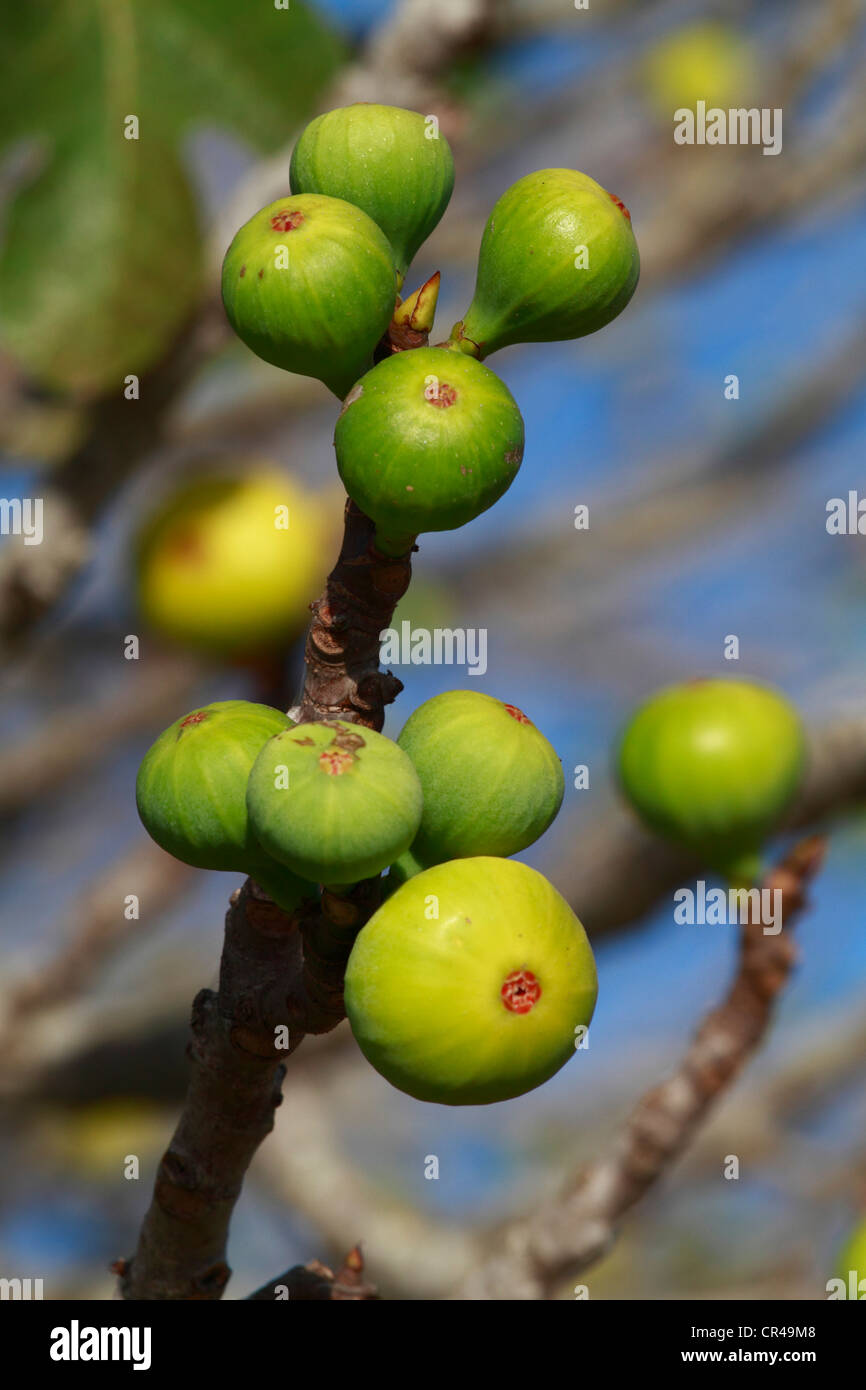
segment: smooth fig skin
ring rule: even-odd
[[[350,498],[375,522],[378,547],[388,554],[403,554],[420,532],[450,530],[466,524],[495,503],[513,482],[523,457],[524,427],[519,408],[505,384],[489,369],[458,352],[439,348],[421,348],[388,357],[360,379],[348,396],[336,426],[335,445],[339,472]]]
[[[222,294],[227,316],[236,334],[258,356],[282,369],[320,379],[341,399],[372,362],[374,349],[387,328],[395,307],[397,283],[392,250],[384,233],[360,208],[337,198],[310,194],[287,196],[258,211],[237,233],[227,251],[222,270]]]
[[[548,169],[529,174],[510,187],[494,206],[482,238],[474,298],[464,318],[453,328],[451,337],[466,354],[482,359],[511,344],[576,339],[603,328],[621,312],[633,295],[639,278],[639,252],[626,206],[588,176],[572,169]]]
[[[339,720],[298,725],[277,733],[260,751],[250,774],[247,790],[247,806],[253,831],[267,853],[300,877],[329,885],[349,885],[378,874],[412,844],[421,818],[422,790],[410,758],[392,741],[379,733]]]
[[[366,1058],[392,1085],[420,1100],[452,1105],[486,1104],[516,1097],[546,1082],[574,1055],[579,1028],[590,1024],[598,994],[594,957],[582,925],[566,902],[542,875],[518,861],[489,857],[455,860],[427,869],[399,887],[362,928],[350,955],[345,982],[346,1008],[353,1034]]]
[[[197,868],[250,873],[285,910],[293,910],[303,898],[315,896],[315,886],[288,873],[265,854],[251,829],[246,810],[246,787],[249,773],[260,750],[277,731],[293,727],[286,714],[264,705],[233,699],[199,707],[169,725],[146,754],[137,776],[136,797],[139,816],[152,839],[174,857]]]
[[[361,208],[384,232],[392,246],[400,283],[417,251],[441,219],[451,197],[454,183],[454,164],[450,147],[433,122],[416,111],[373,103],[357,103],[320,114],[306,128],[295,146],[289,171],[293,193],[318,193],[340,198]]]
[[[510,856],[529,846],[543,834],[558,813],[565,792],[562,766],[551,744],[519,708],[483,693],[469,690],[454,690],[432,697],[413,712],[396,741],[411,758],[421,781],[424,799],[421,825],[410,852],[417,864],[429,866],[451,859],[473,856]],[[396,872],[404,874],[409,867],[402,858]]]
[[[626,796],[651,829],[701,854],[709,865],[736,878],[753,879],[760,870],[758,851],[800,787],[805,765],[805,738],[798,712],[779,692],[747,680],[702,679],[667,688],[649,699],[633,716],[622,736],[618,756],[619,779]]]

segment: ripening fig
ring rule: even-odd
[[[667,33],[645,51],[640,65],[647,94],[659,118],[667,124],[686,108],[694,110],[700,100],[706,107],[750,107],[757,99],[761,74],[752,40],[746,33],[720,21],[700,21]]]
[[[137,776],[136,797],[139,816],[152,839],[174,857],[194,867],[248,873],[284,908],[291,912],[303,898],[315,895],[314,885],[297,878],[267,856],[252,832],[246,810],[246,785],[252,765],[263,746],[277,732],[293,726],[287,716],[267,706],[237,699],[203,706],[178,719],[163,732],[144,757]]]
[[[222,655],[250,655],[287,644],[307,625],[309,596],[319,591],[327,570],[324,555],[329,527],[318,499],[276,469],[237,474],[211,473],[196,478],[168,496],[142,526],[136,541],[136,581],[139,606],[148,624],[170,639]]]
[[[251,350],[266,361],[283,369],[322,380],[340,399],[372,362],[373,350],[388,327],[396,302],[396,277],[393,254],[385,234],[360,208],[336,198],[310,194],[284,197],[256,213],[235,235],[222,266],[222,295],[227,314],[234,331]]]
[[[502,348],[515,343],[547,342],[578,338],[602,328],[621,312],[633,295],[639,277],[639,256],[629,213],[622,202],[584,174],[570,169],[548,169],[529,174],[510,187],[494,206],[482,237],[474,299],[465,316],[452,330],[452,339],[464,352],[481,359]]]
[[[567,903],[541,874],[518,861],[489,857],[454,860],[425,870],[398,888],[362,928],[351,953],[345,979],[345,1005],[354,1037],[370,1063],[393,1085],[420,1100],[454,1105],[491,1103],[519,1096],[548,1080],[573,1054],[593,1014],[598,990],[594,957],[582,925]]]
[[[735,880],[752,881],[760,874],[759,847],[787,807],[801,782],[805,759],[804,733],[798,713],[781,694],[747,680],[699,679],[661,691],[646,702],[631,719],[623,735],[618,756],[619,775],[625,794],[650,828],[700,853],[707,863]]]
[[[384,735],[340,720],[298,725],[278,733],[261,749],[250,774],[247,790],[247,806],[253,831],[267,853],[301,877],[334,886],[348,885],[378,874],[405,850],[415,837],[420,819],[422,794],[418,778],[408,756]]]
[[[551,744],[519,708],[480,692],[458,689],[432,697],[413,712],[397,740],[416,767],[424,796],[420,829],[409,852],[415,865],[432,865],[451,859],[475,856],[511,856],[534,842],[548,828],[559,810],[565,789],[561,764]]]
[[[357,103],[321,114],[306,127],[295,147],[291,160],[290,175],[292,192],[324,194],[345,200],[362,209],[383,231],[391,243],[401,285],[407,269],[417,251],[441,219],[450,199],[454,183],[453,157],[447,141],[438,131],[438,122],[415,111],[372,103]]]
[[[339,473],[350,496],[376,526],[376,544],[386,554],[403,554],[419,532],[449,530],[464,525],[492,505],[512,483],[523,457],[524,429],[520,410],[507,388],[491,370],[456,351],[439,348],[421,348],[389,356],[366,374],[349,394],[336,426],[335,444]]]

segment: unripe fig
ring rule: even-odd
[[[464,318],[452,331],[452,338],[464,352],[481,359],[510,344],[575,339],[602,328],[620,313],[633,295],[639,277],[639,256],[629,213],[621,201],[583,173],[568,169],[547,169],[527,175],[506,191],[493,208],[482,237],[474,299]]]
[[[424,794],[421,826],[409,852],[417,864],[432,865],[450,859],[477,856],[511,856],[534,842],[548,828],[559,810],[565,789],[561,764],[551,744],[520,709],[480,692],[458,689],[432,697],[413,712],[397,740],[416,767]]]
[[[169,496],[143,525],[136,542],[136,576],[139,606],[149,625],[175,641],[221,654],[251,654],[287,644],[307,625],[309,599],[321,587],[327,568],[323,555],[329,525],[316,498],[275,470],[233,476],[217,473],[198,477]]]
[[[387,554],[403,554],[419,532],[447,530],[462,526],[491,506],[506,490],[518,471],[524,448],[524,426],[518,407],[507,388],[491,370],[455,351],[438,348],[421,348],[387,357],[362,378],[349,395],[336,425],[335,444],[339,472],[349,496],[376,524],[377,546]]]
[[[257,212],[237,233],[226,254],[222,274],[222,292],[227,315],[235,332],[251,350],[266,361],[283,369],[322,380],[341,400],[361,373],[371,364],[373,351],[389,324],[396,300],[396,275],[391,247],[384,233],[360,208],[336,198],[310,194],[286,197]]]
[[[348,885],[380,873],[410,845],[420,822],[422,791],[410,758],[384,735],[339,720],[299,725],[276,734],[260,751],[250,775],[247,790],[247,806],[254,833],[267,853],[301,877],[334,886]]]
[[[232,699],[203,706],[178,719],[163,732],[145,756],[138,773],[136,788],[137,809],[146,830],[159,846],[183,862],[199,868],[242,872],[252,875],[285,910],[293,910],[303,898],[315,895],[314,884],[301,881],[267,856],[253,834],[246,811],[246,787],[251,767],[264,744],[278,731],[293,727],[286,715],[268,706]]]
[[[392,246],[401,283],[416,252],[440,220],[451,197],[454,181],[454,165],[450,146],[431,121],[415,111],[371,103],[355,103],[320,115],[307,126],[294,148],[290,172],[293,193],[319,193],[346,200],[362,209],[384,232]]]
[[[547,1081],[572,1056],[596,1006],[597,978],[593,955],[583,927],[567,903],[541,874],[516,860],[482,857],[449,862],[427,869],[398,888],[362,929],[351,952],[345,979],[345,1005],[354,1036],[367,1059],[391,1084],[420,1100],[456,1105],[492,1103],[517,1096]]]
[[[805,759],[804,733],[797,712],[781,694],[747,680],[700,679],[663,690],[644,704],[632,718],[622,737],[618,761],[621,784],[630,801],[650,828],[699,852],[708,864],[735,879],[752,881],[760,872],[758,849],[790,802],[801,781]]]

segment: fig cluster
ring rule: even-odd
[[[397,741],[342,720],[297,724],[274,708],[239,700],[203,706],[169,725],[146,755],[137,778],[139,816],[153,839],[175,857],[197,867],[248,873],[289,913],[315,899],[322,884],[337,893],[388,870],[387,900],[362,929],[350,957],[346,980],[346,1010],[360,1049],[389,1081],[417,1098],[451,1104],[483,1104],[517,1095],[547,1080],[574,1053],[577,1030],[590,1024],[597,988],[594,961],[584,930],[571,908],[539,873],[509,858],[538,838],[555,818],[563,796],[563,775],[557,755],[543,735],[517,707],[476,692],[456,690],[436,697],[416,710]]]
[[[483,234],[473,301],[448,338],[436,347],[425,346],[434,321],[439,274],[405,299],[400,298],[408,266],[447,209],[454,183],[454,158],[435,118],[383,104],[357,103],[321,114],[303,130],[291,157],[289,194],[258,212],[236,233],[223,264],[222,287],[226,312],[236,333],[254,353],[275,366],[322,380],[344,403],[334,437],[339,472],[350,498],[374,521],[377,547],[389,556],[408,552],[420,533],[459,528],[493,505],[512,483],[523,459],[524,436],[521,412],[506,386],[481,360],[507,345],[577,338],[600,329],[625,308],[638,282],[639,257],[629,212],[621,201],[583,173],[567,169],[541,170],[520,180],[498,199]]]
[[[345,1011],[366,1058],[395,1086],[424,1101],[482,1105],[520,1095],[547,1080],[575,1053],[595,1008],[598,980],[587,935],[572,909],[541,874],[512,858],[539,839],[557,815],[565,788],[560,760],[545,737],[516,705],[477,692],[454,690],[416,709],[396,741],[338,718],[299,725],[278,711],[238,700],[207,706],[175,722],[146,755],[138,777],[138,807],[147,830],[167,851],[195,866],[250,873],[286,911],[385,873],[382,903],[355,940],[345,977]],[[385,105],[360,103],[324,113],[303,130],[291,159],[290,190],[240,227],[225,256],[221,283],[226,313],[239,339],[267,364],[320,380],[343,402],[334,437],[338,473],[352,501],[372,522],[378,555],[404,556],[421,533],[461,528],[495,503],[514,481],[524,456],[524,426],[518,403],[484,359],[507,345],[577,338],[600,329],[623,309],[636,287],[640,264],[629,212],[619,200],[581,172],[545,169],[522,179],[499,198],[483,234],[473,301],[446,341],[431,347],[439,273],[402,299],[407,268],[446,210],[455,180],[453,156],[435,118]],[[173,515],[153,530],[145,593],[155,615],[185,582],[165,561],[166,543],[184,523]]]

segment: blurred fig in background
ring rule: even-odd
[[[695,109],[698,101],[703,101],[707,107],[729,107],[751,102],[758,81],[759,67],[754,47],[747,37],[728,25],[718,22],[702,22],[682,28],[666,36],[647,50],[643,65],[643,81],[648,100],[657,117],[666,121],[672,118],[676,110],[684,108]]]
[[[227,657],[240,657],[285,648],[307,626],[309,603],[318,595],[329,567],[335,527],[325,501],[273,467],[231,474],[216,471],[193,479],[166,498],[140,529],[136,546],[136,584],[139,607],[149,626],[174,642]]]

